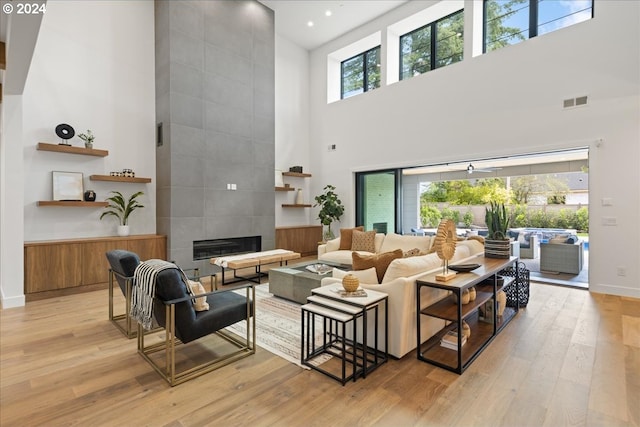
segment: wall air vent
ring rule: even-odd
[[[568,108],[580,106],[587,105],[587,101],[588,97],[586,96],[582,96],[580,97],[572,98],[563,100],[563,108]]]

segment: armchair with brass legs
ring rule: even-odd
[[[236,288],[210,292],[194,296],[190,295],[179,269],[166,269],[158,273],[155,280],[155,293],[153,303],[153,319],[166,330],[163,339],[158,342],[156,337],[144,334],[142,325],[138,323],[138,352],[172,387],[255,353],[255,288],[253,284],[242,285]],[[188,356],[180,358],[178,363],[176,349],[184,350],[184,354],[197,351],[199,361],[204,357],[201,353],[207,352],[207,360],[192,367]],[[242,338],[223,330],[226,327],[241,321],[246,321],[246,334]],[[200,346],[191,342],[212,334],[222,338],[215,342],[215,351],[209,342]],[[205,297],[210,309],[196,312],[194,299]],[[145,339],[157,341],[152,344],[145,343]],[[165,354],[154,355],[157,351]],[[186,349],[190,346],[193,351]]]
[[[141,262],[137,254],[124,250],[113,250],[106,253],[106,256],[111,267],[109,271],[109,319],[127,338],[134,338],[137,334],[137,328],[135,323],[130,316],[130,311],[133,281],[134,272],[136,268]],[[125,313],[114,315],[114,278],[119,286],[125,298]]]

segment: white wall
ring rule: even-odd
[[[313,174],[312,178],[297,178],[285,177],[283,181],[296,188],[302,188],[304,201],[308,203],[313,203],[313,196],[310,192],[310,183],[317,179],[318,173],[315,162],[310,162],[309,145],[309,52],[286,39],[276,35],[275,62],[275,167],[283,171],[288,171],[291,166],[303,166],[303,172]],[[282,208],[282,203],[294,203],[295,191],[276,192],[275,198],[276,202],[275,212],[276,226],[301,225],[319,223],[311,209],[291,208]]]
[[[592,291],[640,297],[640,252],[639,248],[640,188],[640,131],[638,125],[640,114],[640,2],[596,0],[595,19],[475,58],[466,54],[463,62],[332,104],[326,103],[327,55],[363,35],[384,29],[402,14],[403,7],[348,34],[313,51],[310,57],[310,140],[314,174],[311,191],[317,192],[325,181],[336,185],[346,208],[343,224],[354,224],[354,171],[437,163],[586,146],[590,148],[590,194],[592,202],[590,213],[590,287]],[[589,95],[589,106],[563,111],[561,107],[564,98]],[[602,217],[616,217],[618,226],[602,227]],[[598,201],[605,197],[614,199],[613,206],[602,207]],[[626,277],[616,276],[616,266],[626,267]],[[326,144],[338,144],[336,152],[327,152]],[[413,12],[407,5],[407,16]]]
[[[52,171],[83,172],[84,188],[96,191],[98,200],[105,200],[111,190],[117,190],[127,196],[136,191],[145,191],[141,202],[145,207],[130,216],[131,234],[155,234],[155,108],[154,15],[153,2],[143,1],[57,1],[48,3],[26,84],[23,99],[24,185],[25,241],[104,236],[116,235],[117,221],[112,217],[99,221],[102,208],[37,207],[37,200],[52,200]],[[60,123],[68,123],[77,131],[71,145],[84,146],[77,135],[91,128],[95,136],[94,148],[109,150],[109,155],[105,158],[36,151],[37,142],[59,143],[53,129]],[[105,175],[124,168],[133,169],[137,176],[153,178],[151,185],[90,181],[91,174]]]
[[[127,195],[140,190],[146,192],[143,201],[146,207],[131,217],[132,234],[155,233],[155,184],[122,184],[88,181],[90,174],[108,174],[111,170],[133,169],[137,176],[151,177],[155,182],[155,135],[154,6],[152,1],[48,1],[23,94],[4,97],[2,113],[3,126],[2,143],[2,241],[0,255],[2,263],[0,288],[3,308],[24,305],[22,245],[24,241],[48,240],[115,235],[116,221],[98,221],[101,209],[36,207],[37,200],[52,200],[51,170],[82,172],[85,176],[85,188],[96,190],[99,200],[104,200],[110,190],[118,190]],[[97,137],[93,147],[109,150],[109,156],[104,158],[36,151],[37,142],[59,143],[53,129],[60,123],[72,124],[78,133],[90,128]],[[11,209],[9,203],[16,203],[24,209]],[[82,141],[75,137],[72,145],[82,146]]]

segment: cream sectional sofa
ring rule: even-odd
[[[422,236],[400,235],[393,233],[383,234],[378,232],[375,237],[375,253],[380,253],[389,252],[397,249],[401,249],[406,252],[414,249],[418,249],[425,254],[430,250],[434,239],[432,236]],[[338,238],[331,240],[324,244],[318,246],[318,261],[333,262],[343,264],[352,264],[352,250],[339,250],[340,244],[340,236]],[[372,253],[363,251],[355,251],[362,255],[369,255]]]
[[[394,260],[389,264],[381,284],[373,283],[361,283],[361,288],[377,290],[388,294],[388,335],[389,339],[388,348],[389,355],[400,358],[416,348],[416,280],[425,274],[439,271],[442,267],[442,262],[435,252],[431,254],[404,258]],[[483,244],[476,240],[465,240],[457,242],[455,254],[451,264],[473,263],[475,258],[483,255],[484,248]],[[444,326],[444,321],[426,316],[421,316],[421,333],[423,341],[432,336]],[[447,296],[447,291],[430,288],[422,287],[421,292],[422,308]],[[341,277],[322,278],[322,286],[341,284]],[[393,236],[389,243],[393,243],[397,237]],[[418,238],[427,236],[400,236]],[[373,324],[368,329],[371,333],[374,329]],[[336,251],[326,251],[321,254],[328,254]],[[381,252],[388,247],[381,245]],[[341,259],[335,262],[344,262],[348,259]],[[369,336],[369,342],[373,342],[373,336]],[[368,320],[374,322],[373,315]],[[380,319],[381,325],[384,319]]]

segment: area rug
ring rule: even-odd
[[[270,293],[268,284],[256,285],[256,345],[305,369],[311,368],[300,364],[301,350],[301,305],[275,296]],[[239,322],[225,329],[244,337],[246,333],[246,322]],[[317,344],[323,340],[320,325],[317,325],[315,339]],[[326,357],[314,359],[314,364],[319,365],[332,357],[328,355]],[[244,295],[245,290],[235,291]]]

